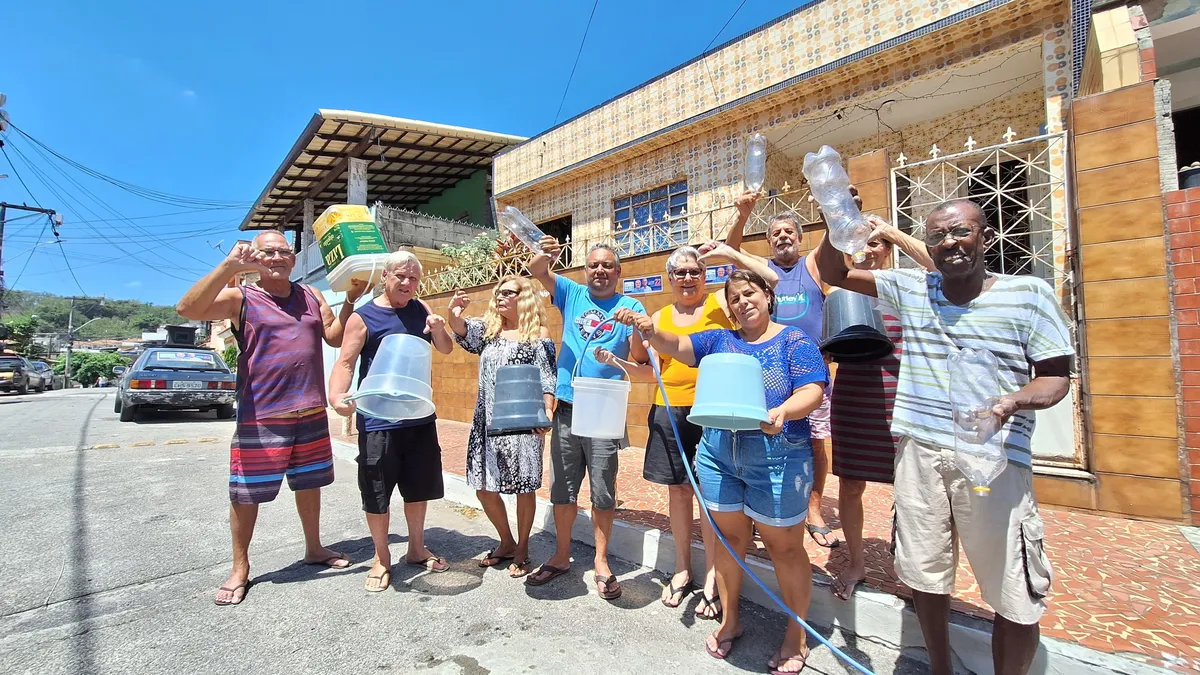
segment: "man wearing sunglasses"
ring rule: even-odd
[[[239,242],[216,268],[193,286],[177,304],[178,313],[189,320],[206,321],[230,320],[239,347],[237,394],[237,425],[231,446],[230,521],[233,543],[233,570],[214,600],[219,606],[240,605],[250,586],[249,548],[260,504],[274,500],[285,478],[293,492],[305,539],[304,563],[335,568],[347,568],[351,562],[344,555],[323,547],[320,538],[320,488],[333,483],[333,459],[326,412],[322,341],[334,348],[341,346],[345,323],[354,308],[354,302],[366,289],[365,284],[355,282],[336,316],[320,292],[289,280],[296,257],[284,234],[269,230],[257,236],[252,243]],[[238,274],[257,271],[259,278],[256,284],[230,285]]]
[[[577,500],[585,473],[589,478],[595,546],[595,580],[599,595],[606,600],[614,600],[621,596],[621,587],[608,565],[607,552],[616,506],[617,451],[628,445],[627,440],[612,440],[581,437],[571,433],[574,394],[572,379],[578,363],[578,376],[591,378],[624,379],[625,375],[619,368],[597,362],[593,350],[604,349],[628,360],[631,351],[640,352],[642,362],[649,358],[630,326],[607,321],[619,307],[642,313],[646,312],[640,301],[616,292],[620,284],[621,264],[614,250],[606,244],[595,244],[589,252],[584,265],[585,285],[550,271],[550,264],[561,253],[561,244],[549,235],[541,240],[541,252],[530,261],[529,271],[551,295],[552,302],[562,315],[563,327],[562,347],[557,360],[556,404],[551,435],[550,497],[553,504],[557,543],[556,553],[525,581],[532,586],[542,585],[569,571],[571,535],[577,512]],[[578,410],[579,415],[596,415],[596,411]],[[587,354],[582,353],[585,345],[589,344]]]
[[[1064,313],[1053,289],[1041,278],[990,273],[985,266],[984,252],[996,236],[981,207],[970,200],[956,200],[936,206],[925,223],[925,245],[937,271],[847,269],[843,255],[825,241],[817,252],[821,275],[828,283],[878,298],[882,307],[900,320],[902,345],[891,431],[899,440],[895,469],[895,572],[911,589],[934,675],[952,675],[948,622],[957,564],[957,547],[960,540],[984,598],[995,610],[992,646],[995,673],[1027,673],[1037,650],[1040,621],[1052,576],[1043,545],[1043,527],[1033,492],[1030,444],[1035,422],[1033,411],[1049,408],[1067,396],[1074,352]],[[1001,363],[996,375],[1004,391],[996,393],[988,426],[1000,435],[1009,463],[984,496],[972,495],[972,485],[956,465],[948,358],[966,348],[990,351]]]

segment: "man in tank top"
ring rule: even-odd
[[[344,555],[325,548],[320,541],[320,488],[333,482],[333,458],[325,407],[322,341],[335,348],[341,345],[344,324],[366,285],[354,284],[336,317],[319,291],[289,280],[296,257],[284,234],[271,230],[257,236],[252,244],[238,243],[218,266],[190,289],[177,305],[178,314],[190,320],[212,321],[230,320],[239,345],[237,426],[231,446],[230,519],[233,543],[233,571],[216,595],[215,604],[223,606],[241,604],[249,587],[250,569],[248,553],[260,503],[273,501],[286,477],[295,499],[305,538],[305,563],[342,569],[351,563]],[[257,271],[260,280],[254,285],[228,285],[239,273]]]
[[[368,592],[384,591],[390,584],[391,558],[389,546],[390,501],[393,491],[398,489],[403,500],[408,536],[407,564],[422,567],[434,572],[444,572],[449,568],[446,560],[429,551],[424,542],[425,520],[428,502],[444,497],[440,446],[438,440],[435,416],[394,422],[372,417],[360,411],[357,416],[358,442],[358,479],[364,512],[374,545],[376,557],[364,585]],[[395,251],[386,258],[382,278],[385,292],[371,302],[356,310],[346,323],[346,332],[339,358],[330,375],[329,387],[331,404],[338,413],[348,417],[356,411],[355,402],[346,400],[357,360],[359,381],[366,377],[383,339],[391,335],[407,334],[430,342],[440,353],[449,354],[453,349],[453,341],[446,329],[444,318],[432,312],[427,304],[416,296],[422,274],[421,263],[410,251]]]
[[[800,246],[803,236],[801,218],[790,210],[775,215],[768,223],[767,238],[771,256],[766,262],[780,279],[775,288],[777,303],[774,321],[799,328],[818,344],[821,340],[823,307],[826,290],[813,256],[800,256]],[[810,535],[819,545],[834,548],[840,544],[823,518],[821,507],[825,484],[831,464],[831,455],[827,440],[830,435],[829,415],[830,403],[827,392],[820,407],[809,415],[814,461],[814,482],[806,526]],[[746,192],[735,201],[739,216],[726,238],[727,245],[736,250],[740,250],[745,226],[761,193]]]

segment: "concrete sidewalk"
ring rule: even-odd
[[[1069,576],[1083,565],[1090,576],[1107,575],[1110,588],[1155,572],[1145,568],[1155,560],[1143,560],[1137,565],[1105,571],[1101,559],[1062,556],[1063,543],[1112,551],[1110,542],[1096,540],[1115,524],[1086,524],[1071,529],[1072,540],[1060,541],[1047,537],[1056,571],[1052,609],[1042,624],[1044,640],[1032,673],[1061,675],[1124,673],[1135,675],[1169,672],[1200,672],[1200,645],[1190,637],[1198,615],[1188,611],[1188,606],[1147,607],[1136,615],[1117,614],[1117,619],[1135,622],[1158,621],[1149,634],[1162,642],[1158,650],[1133,644],[1134,635],[1127,631],[1105,640],[1105,632],[1114,631],[1113,618],[1076,625],[1054,611],[1076,600],[1080,581]],[[832,568],[829,551],[813,545],[808,547],[814,566],[814,591],[809,620],[816,626],[843,628],[862,638],[900,649],[924,648],[919,628],[905,593],[890,573],[890,557],[876,552],[869,565],[876,570],[848,604],[832,596],[827,568]],[[622,559],[667,573],[674,570],[674,542],[667,530],[665,490],[642,481],[640,449],[623,452],[618,494],[620,501],[610,550]],[[960,587],[966,584],[965,592],[956,593],[952,643],[957,661],[972,672],[991,673],[990,613],[979,597],[968,567],[960,576]],[[469,424],[439,420],[448,499],[477,508],[474,491],[466,487],[462,465]],[[1180,546],[1167,546],[1162,564],[1176,565],[1165,578],[1172,579],[1193,567],[1200,571],[1200,556],[1175,528],[1149,523],[1137,523],[1145,533],[1162,531],[1179,539]],[[769,557],[763,551],[747,559],[773,593],[778,591]],[[881,489],[868,496],[867,517],[890,514],[890,490],[881,485]],[[553,534],[553,514],[544,494],[540,494],[535,530]],[[1110,520],[1118,524],[1132,522],[1064,512],[1045,512],[1048,532],[1060,521],[1076,519]],[[591,521],[583,509],[573,531],[578,542],[592,543]],[[773,608],[773,602],[754,584],[746,582],[744,596],[765,607]],[[353,437],[340,437],[338,454],[352,462],[357,452]],[[1200,594],[1189,580],[1184,587],[1171,586],[1174,596],[1196,594],[1200,614]],[[1086,584],[1084,599],[1099,603],[1107,599],[1095,586]],[[887,529],[887,523],[867,523],[867,536],[881,537],[871,529]],[[1174,622],[1155,618],[1165,609],[1180,614]],[[697,540],[693,542],[693,561],[704,560]],[[825,498],[836,503],[836,478]],[[1123,650],[1098,647],[1125,646]],[[1080,632],[1076,638],[1067,628]]]

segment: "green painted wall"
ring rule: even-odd
[[[487,170],[479,170],[469,177],[464,179],[423,205],[416,207],[416,211],[456,221],[465,211],[470,214],[469,222],[482,227],[492,227],[492,222],[489,203],[486,190]]]

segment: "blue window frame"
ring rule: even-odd
[[[615,238],[618,252],[623,255],[638,255],[675,248],[687,243],[689,230],[686,218],[687,194],[687,183],[686,179],[614,199],[613,204]]]

